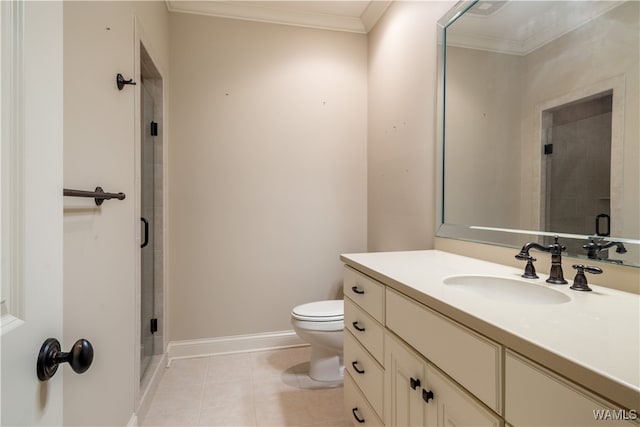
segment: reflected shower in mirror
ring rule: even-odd
[[[640,97],[639,53],[640,49],[640,2],[634,1],[481,1],[459,2],[440,22],[439,135],[442,141],[441,154],[440,236],[518,247],[526,240],[535,240],[545,244],[554,235],[561,235],[570,255],[595,258],[586,246],[591,243],[604,247],[608,242],[617,241],[625,245],[627,253],[620,253],[605,247],[597,252],[597,259],[640,266],[640,137],[638,124]]]

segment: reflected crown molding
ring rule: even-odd
[[[602,1],[598,2],[570,1],[555,2],[551,1],[529,1],[526,9],[521,7],[524,2],[518,2],[520,7],[512,7],[514,2],[508,2],[494,13],[489,15],[466,13],[464,20],[457,21],[455,32],[447,33],[447,45],[522,56],[526,55],[621,5],[625,1]],[[483,0],[478,3],[491,3]]]

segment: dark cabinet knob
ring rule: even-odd
[[[421,384],[421,383],[420,379],[414,379],[412,376],[410,379],[410,387],[414,390],[416,390]]]
[[[43,344],[38,355],[37,366],[37,376],[40,381],[47,381],[55,374],[60,363],[69,363],[74,372],[80,374],[86,372],[92,364],[94,353],[93,347],[89,341],[85,339],[81,339],[75,342],[71,349],[68,353],[61,351],[61,347],[59,341],[53,338],[48,338]]]
[[[422,397],[424,401],[428,403],[430,399],[431,400],[434,399],[434,395],[432,391],[428,391],[424,389],[422,391]]]

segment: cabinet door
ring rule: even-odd
[[[434,394],[426,405],[428,409],[427,414],[427,425],[440,427],[463,426],[486,427],[499,427],[502,423],[501,419],[494,413],[487,409],[451,380],[442,374],[435,368],[429,365],[426,369],[427,384],[424,389]]]
[[[385,424],[389,426],[426,426],[426,415],[427,406],[422,398],[422,388],[425,382],[426,364],[416,353],[389,333],[385,339],[385,378],[384,385],[385,393],[384,414]]]

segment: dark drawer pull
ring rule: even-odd
[[[360,369],[357,367],[358,361],[354,361],[353,360],[352,365],[355,371],[359,374],[364,374],[366,370]]]
[[[359,417],[357,413],[358,409],[357,407],[356,407],[352,409],[352,412],[354,417],[358,422],[359,423],[365,423],[365,419]]]
[[[365,293],[365,291],[360,289],[356,286],[352,286],[352,288],[351,288],[353,292],[357,294],[361,294],[361,295]]]
[[[434,395],[432,391],[428,391],[424,389],[422,391],[422,396],[424,401],[428,403],[430,399],[431,400],[434,399]]]
[[[358,321],[356,321],[352,323],[353,327],[357,330],[361,332],[364,332],[365,330],[365,328],[358,325]]]

